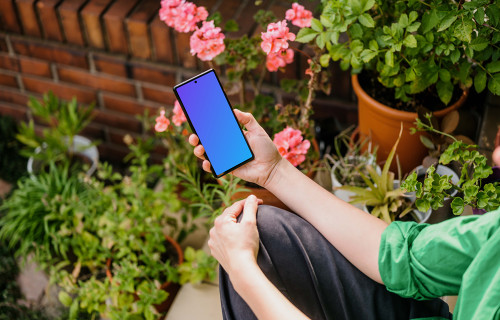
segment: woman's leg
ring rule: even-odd
[[[420,301],[405,299],[387,291],[385,287],[375,282],[363,274],[340,254],[314,227],[297,215],[278,208],[262,205],[257,211],[257,223],[260,239],[260,246],[257,260],[260,267],[271,282],[296,306],[312,319],[385,319],[413,319],[433,316],[437,317],[450,318],[447,304],[440,300]],[[220,280],[221,303],[224,319],[256,319],[249,307],[234,290],[227,275],[221,267]]]

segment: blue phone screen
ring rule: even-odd
[[[216,176],[226,173],[243,162],[251,159],[253,155],[234,115],[230,105],[220,84],[214,71],[212,70],[208,72],[177,86],[175,89],[182,105],[191,124],[205,149],[208,159],[211,163]]]

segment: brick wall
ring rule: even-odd
[[[96,103],[95,118],[83,135],[102,141],[100,151],[103,159],[120,160],[127,151],[122,139],[125,134],[140,135],[145,133],[140,122],[136,117],[147,110],[154,114],[161,105],[171,109],[175,98],[171,87],[176,83],[206,69],[207,65],[189,55],[189,34],[179,34],[170,29],[158,18],[159,0],[0,0],[0,114],[8,114],[20,120],[27,120],[26,103],[30,95],[37,97],[50,90],[63,99],[75,97],[82,103]],[[227,36],[251,35],[262,30],[253,23],[253,15],[259,8],[269,8],[280,18],[284,17],[285,10],[290,6],[290,2],[266,1],[257,8],[252,0],[239,1],[223,0],[192,1],[205,6],[211,12],[220,11],[224,20],[235,19],[240,23],[240,30]],[[334,83],[333,95],[314,101],[316,117],[323,118],[334,117],[343,122],[355,122],[356,112],[352,97],[348,74],[341,72],[337,66],[332,66]],[[290,98],[278,90],[277,83],[282,77],[302,77],[306,64],[304,59],[298,59],[287,67],[285,73],[271,74],[265,87],[267,92],[274,95],[279,102]],[[158,159],[167,151],[159,148],[154,156]]]

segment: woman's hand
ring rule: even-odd
[[[258,123],[255,119],[252,114],[239,111],[240,110],[234,109],[234,112],[239,122],[245,126],[244,134],[256,158],[245,165],[234,170],[232,174],[244,180],[255,183],[265,188],[276,167],[282,158],[274,144],[263,128]],[[189,138],[189,142],[194,147],[194,154],[199,158],[204,160],[202,166],[205,171],[210,172],[210,162],[204,158],[205,151],[203,146],[199,144],[199,138],[193,133]]]
[[[230,276],[235,272],[241,271],[241,267],[248,266],[254,263],[255,265],[259,246],[259,237],[256,222],[256,215],[258,204],[262,204],[262,200],[258,199],[253,195],[243,200],[236,202],[225,210],[214,222],[214,226],[210,231],[210,237],[208,244],[212,254],[215,257]],[[243,216],[238,224],[237,217],[243,212]]]

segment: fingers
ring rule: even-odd
[[[251,131],[256,130],[260,128],[260,126],[251,113],[249,113],[243,112],[237,109],[234,109],[234,112],[239,122],[246,127],[247,130]]]
[[[258,200],[254,195],[250,195],[250,196],[246,198],[245,203],[244,201],[243,216],[241,222],[244,223],[256,224],[256,215],[258,204]]]
[[[204,160],[202,164],[202,167],[204,171],[211,173],[211,165],[209,161],[208,160]]]
[[[496,147],[494,151],[492,156],[493,158],[494,163],[498,166],[500,166],[500,146],[498,147]]]
[[[193,146],[197,146],[199,142],[199,139],[197,135],[193,134],[191,134],[188,139],[189,143]]]
[[[205,159],[204,155],[205,151],[204,147],[201,145],[197,145],[194,149],[194,154],[199,158],[204,160]]]

